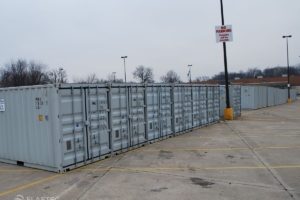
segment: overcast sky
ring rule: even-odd
[[[132,73],[135,67],[142,65],[153,68],[156,81],[159,81],[159,77],[171,69],[175,70],[181,77],[183,81],[187,81],[188,64],[192,64],[192,78],[199,76],[210,76],[224,70],[222,43],[216,43],[215,32],[215,26],[221,24],[220,0],[76,0],[0,0],[0,67],[12,59],[24,58],[28,60],[32,59],[46,63],[49,68],[62,68],[67,71],[69,81],[72,81],[73,77],[82,77],[95,72],[99,78],[106,78],[109,73],[116,72],[118,78],[124,78],[124,68],[123,61],[120,57],[126,55],[127,80],[133,80]],[[289,40],[290,65],[300,63],[300,0],[223,0],[224,8],[225,24],[231,24],[233,28],[233,42],[227,43],[228,71],[232,72],[242,70],[246,70],[251,67],[265,68],[279,65],[286,66],[286,42],[282,35],[293,35]]]

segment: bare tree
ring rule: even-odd
[[[48,73],[49,83],[67,83],[67,76],[66,71],[61,68],[57,69],[54,69],[49,72]]]
[[[73,78],[73,82],[76,83],[99,83],[99,79],[97,77],[95,73],[89,75],[85,78]]]
[[[138,80],[142,83],[149,82],[147,83],[152,83],[154,82],[154,78],[153,69],[149,67],[147,67],[147,68],[141,65],[137,67],[136,67],[135,71],[133,73],[134,78]]]
[[[197,82],[201,82],[208,81],[210,78],[207,76],[198,76],[200,77],[196,77],[194,81]]]
[[[123,83],[123,79],[118,79],[116,75],[117,74],[108,74],[107,77],[107,82],[110,83]]]
[[[181,78],[180,77],[174,70],[171,70],[167,72],[166,75],[160,77],[160,80],[164,83],[170,83],[181,82]]]
[[[40,62],[32,61],[28,63],[26,60],[22,59],[18,59],[17,61],[11,60],[8,64],[7,62],[2,70],[1,69],[0,76],[0,85],[3,87],[21,86],[32,85],[36,85],[43,84],[47,83],[48,78],[47,76],[46,69],[46,65]]]
[[[47,71],[46,73],[47,66],[46,65],[40,62],[32,61],[29,63],[28,70],[28,84],[31,85],[46,84],[48,81]]]

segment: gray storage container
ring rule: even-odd
[[[230,100],[229,98],[230,104],[230,106],[233,110],[234,119],[235,118],[242,115],[241,114],[241,86],[235,85],[230,85],[229,88],[229,92]],[[224,110],[226,107],[226,90],[225,86],[220,86],[220,117],[224,117]]]
[[[63,172],[67,169],[72,169],[102,158],[106,156],[110,153],[108,131],[108,108],[104,107],[100,110],[97,108],[102,101],[107,101],[107,88],[93,88],[93,90],[81,87],[58,88],[57,85],[46,85],[44,86],[18,87],[16,88],[4,88],[0,89],[0,99],[3,99],[5,103],[5,110],[0,113],[1,138],[0,143],[0,161],[16,164],[24,164],[25,166],[32,167],[59,172]],[[102,134],[103,131],[108,134]]]

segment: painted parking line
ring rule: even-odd
[[[176,171],[181,170],[179,171],[195,170],[199,171],[210,170],[230,170],[249,169],[294,169],[299,169],[300,167],[300,165],[295,165],[297,166],[267,166],[269,167],[263,166],[247,166],[227,167],[179,167],[159,168],[146,168],[148,167],[142,168],[137,168],[133,167],[129,168],[124,167],[120,168],[116,167],[112,168],[83,168],[82,170],[88,171],[92,170],[99,171],[104,171],[108,170],[113,171],[130,171],[134,170],[139,171],[171,171],[175,170]]]
[[[33,170],[30,169],[26,170],[28,169],[14,170],[6,170],[0,169],[0,172],[44,172],[41,170],[37,170],[31,169]]]
[[[241,114],[241,116],[244,116],[252,113],[258,111],[256,110],[252,111],[251,111]]]
[[[178,137],[170,138],[170,140],[187,140],[204,139],[241,139],[237,136],[200,136],[196,137]],[[292,135],[261,135],[245,136],[240,136],[243,138],[261,138],[266,137],[270,138],[277,137],[296,137],[300,136],[300,134],[296,134]]]
[[[299,130],[299,128],[275,128],[277,127],[273,128],[237,128],[233,127],[232,126],[233,130],[238,131],[245,131],[249,130],[253,131],[268,130],[291,130],[291,131],[295,130]],[[212,133],[225,132],[232,132],[232,129],[228,129],[216,130],[208,130],[198,129],[198,131],[196,130],[197,132],[195,133],[203,133],[207,132],[210,133],[214,132]],[[233,125],[232,123],[231,125]]]
[[[300,147],[300,146],[274,146],[270,147],[264,147],[250,148],[252,149],[240,147],[236,148],[181,148],[183,149],[177,148],[159,149],[150,149],[146,150],[140,149],[132,150],[135,152],[152,152],[169,151],[230,151],[247,150],[256,150],[273,149],[299,149]]]
[[[54,175],[47,178],[42,179],[38,181],[33,182],[19,187],[9,190],[5,192],[0,193],[0,197],[4,196],[9,194],[20,190],[25,189],[34,185],[36,185],[49,180],[56,178],[62,175],[60,174],[56,174],[58,175]]]
[[[279,130],[277,131],[284,130],[291,130],[291,131],[295,130],[299,130],[299,128],[256,128],[250,129],[252,128],[248,129],[250,128],[246,129],[237,129],[233,127],[233,130],[236,131],[245,131],[249,130],[253,131],[257,131],[264,130],[262,131],[271,130]]]

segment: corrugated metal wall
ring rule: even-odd
[[[58,117],[59,109],[59,100],[57,94],[57,89],[53,86],[40,86],[38,87],[3,88],[0,91],[0,99],[3,99],[5,104],[5,111],[0,112],[0,161],[5,161],[13,164],[17,164],[17,161],[26,163],[23,165],[31,167],[32,165],[39,166],[44,166],[44,169],[53,170],[59,167],[61,157],[59,153],[61,149],[59,143],[60,137],[59,135],[61,123]]]
[[[0,96],[1,106],[0,113],[0,161],[28,166],[52,171],[61,172],[88,164],[110,156],[160,140],[187,132],[197,128],[219,122],[224,103],[220,98],[225,99],[224,92],[220,87],[215,85],[161,84],[107,84],[63,84],[61,85],[54,85],[8,88],[0,88]],[[240,116],[241,112],[240,105],[255,109],[269,105],[275,105],[286,102],[287,92],[286,90],[260,88],[251,86],[230,86],[230,96],[235,117]],[[291,98],[295,98],[293,90]]]
[[[274,106],[286,103],[288,98],[288,90],[286,89],[281,89],[263,86],[242,86],[241,90],[242,100],[242,108],[245,109],[256,109],[263,108],[269,106]],[[293,91],[293,93],[291,89],[291,97],[292,99],[296,100],[295,95],[295,91]]]

